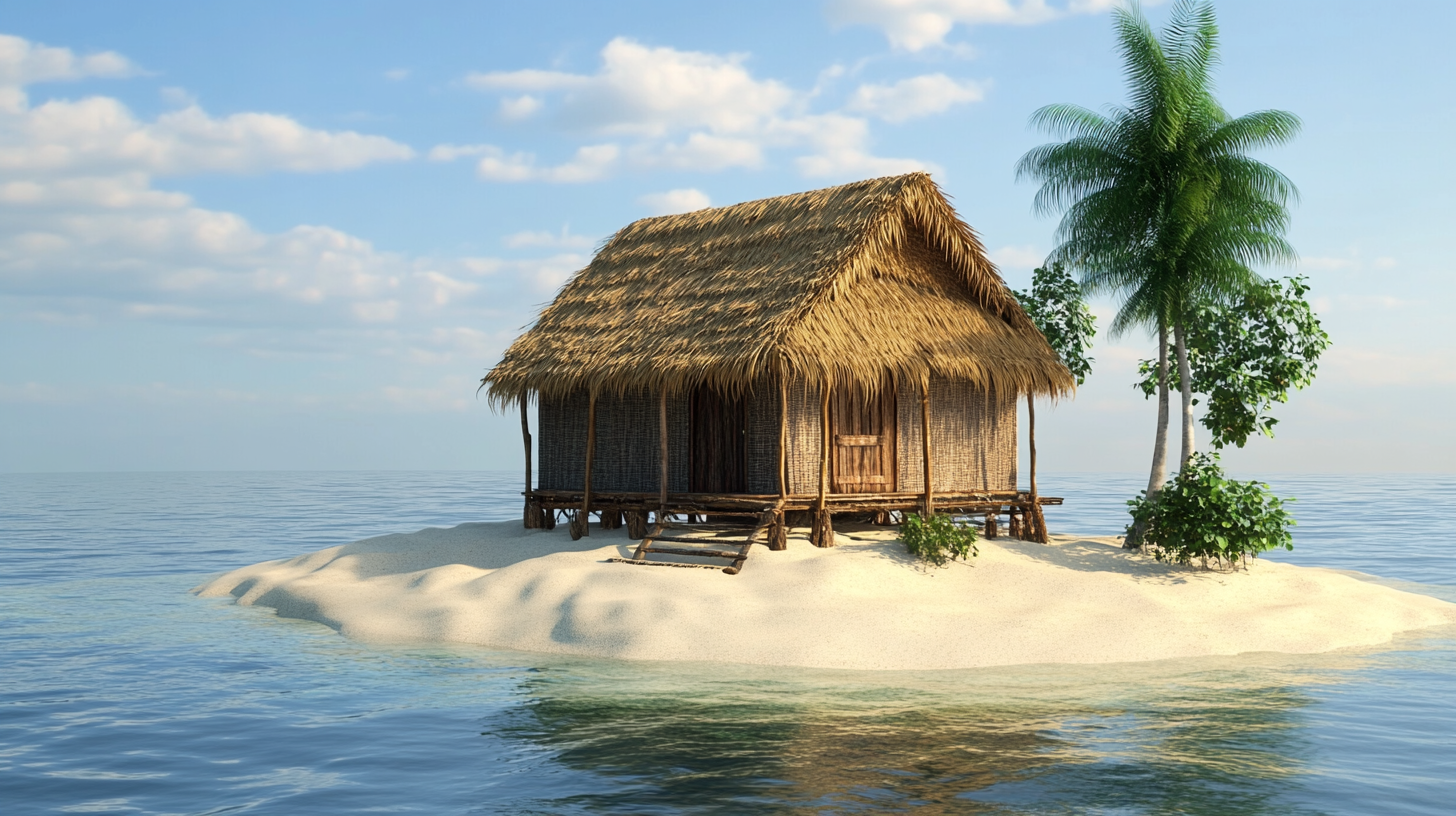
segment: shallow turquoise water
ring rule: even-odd
[[[457,647],[379,648],[351,642],[322,626],[186,594],[209,573],[388,532],[517,515],[516,475],[480,473],[0,475],[0,811],[7,813],[577,813],[1447,814],[1456,798],[1456,631],[1442,629],[1402,637],[1388,649],[1298,657],[1262,655],[1142,664],[911,673],[841,672],[585,660]],[[1271,477],[1280,494],[1297,496],[1298,547],[1283,560],[1368,571],[1456,601],[1456,477]],[[1138,479],[1111,475],[1043,478],[1043,492],[1068,497],[1048,518],[1057,532],[1116,533]],[[1159,625],[1156,620],[1128,620],[1129,628]]]

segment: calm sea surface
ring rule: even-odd
[[[516,473],[168,473],[0,475],[0,813],[538,814],[899,813],[934,814],[1450,814],[1456,811],[1456,629],[1403,636],[1386,649],[1298,657],[1263,655],[1151,663],[911,673],[846,672],[587,660],[449,646],[382,648],[348,641],[328,628],[187,593],[210,574],[384,533],[519,516]],[[1296,550],[1280,560],[1366,572],[1418,591],[1456,601],[1456,476],[1271,477],[1279,494],[1296,497]],[[1050,475],[1041,490],[1068,500],[1047,517],[1056,532],[1117,534],[1139,479],[1116,475]],[[1128,619],[1128,628],[1158,627],[1158,619]]]

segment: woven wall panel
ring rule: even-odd
[[[657,395],[631,394],[624,397],[602,394],[597,403],[596,447],[593,465],[593,491],[657,492],[659,477],[659,405]],[[581,490],[584,483],[588,398],[582,391],[561,399],[543,399],[538,410],[540,473],[538,484],[541,489]],[[689,415],[686,397],[668,397],[669,445],[669,489],[674,492],[686,492],[688,481],[687,453]]]
[[[537,439],[539,460],[538,485],[539,489],[577,490],[583,487],[585,441],[587,428],[586,417],[588,402],[585,392],[579,392],[563,398],[542,398],[538,407]]]
[[[923,492],[924,488],[921,431],[920,393],[917,385],[903,380],[897,387],[897,407],[898,443],[897,448],[898,470],[898,489],[905,492]]]
[[[790,383],[788,390],[789,413],[788,420],[789,437],[786,455],[790,480],[790,492],[797,494],[817,494],[820,482],[821,439],[821,418],[820,389],[803,381]]]
[[[622,397],[606,395],[598,399],[596,442],[593,470],[593,486],[595,490],[641,492],[655,491],[660,477],[659,432],[659,405],[652,395],[637,393]]]
[[[772,380],[764,379],[759,381],[747,395],[747,414],[746,435],[747,457],[747,489],[749,493],[774,494],[778,493],[778,441],[780,430],[780,400],[778,387]]]
[[[963,381],[951,381],[937,378],[932,380],[930,395],[932,461],[935,491],[970,490],[1015,490],[1017,475],[1017,420],[1015,396],[999,394],[993,389],[983,389]],[[924,491],[919,387],[904,382],[898,393],[900,491]]]
[[[1017,409],[1014,395],[978,388],[967,382],[932,379],[931,417],[935,490],[1015,490],[1017,478]],[[658,488],[658,407],[656,395],[603,396],[599,398],[593,488],[600,491],[655,492]],[[587,397],[581,392],[565,398],[542,400],[538,414],[539,488],[579,490],[583,485]],[[792,494],[814,494],[818,492],[821,442],[819,389],[801,381],[789,386],[789,438],[786,453]],[[777,493],[778,389],[766,382],[749,393],[747,425],[748,491],[766,494]],[[902,382],[897,393],[899,491],[923,491],[920,402],[917,386]],[[669,490],[686,493],[688,486],[689,409],[686,396],[669,397]]]

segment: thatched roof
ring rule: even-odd
[[[807,376],[813,382],[854,383],[876,389],[887,375],[917,381],[932,374],[1052,396],[1072,391],[1073,380],[987,258],[975,233],[958,218],[940,188],[924,173],[914,173],[683,214],[638,220],[621,230],[573,277],[482,382],[495,404],[511,403],[533,392],[555,396],[577,391],[681,390],[707,383],[734,393],[767,375]]]

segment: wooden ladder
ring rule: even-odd
[[[631,558],[608,558],[607,562],[637,565],[718,569],[727,574],[736,576],[741,570],[754,543],[767,544],[769,528],[774,522],[774,511],[766,511],[760,515],[757,525],[744,537],[742,528],[669,525],[659,519],[642,540]],[[684,563],[649,559],[653,554],[729,560],[729,565]],[[710,546],[659,546],[659,542],[682,545],[724,545],[722,549]],[[685,531],[706,534],[693,536],[669,534],[678,531]]]

